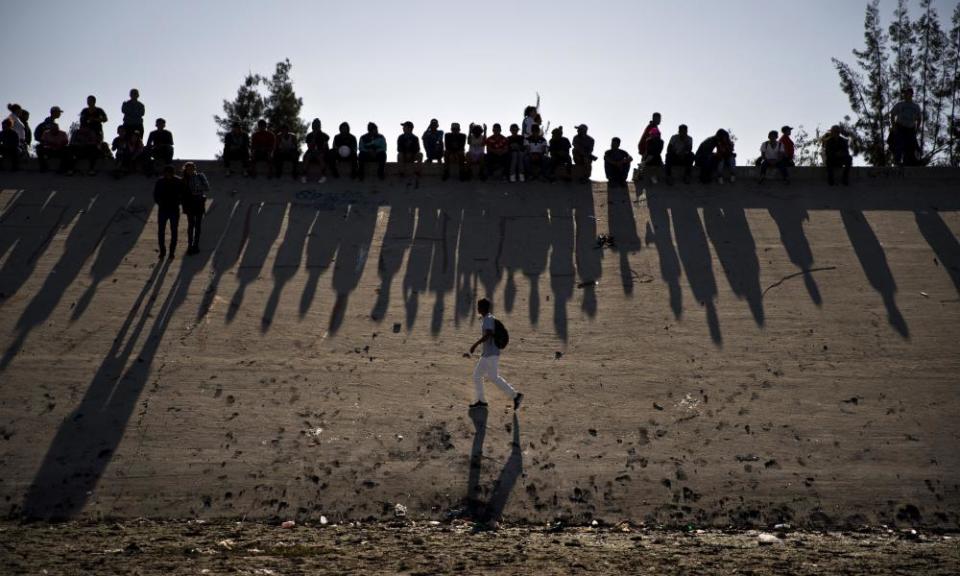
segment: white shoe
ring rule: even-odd
[[[511,183],[516,182],[516,175],[512,174],[509,176],[509,180]]]
[[[320,178],[319,178],[317,182],[320,184],[322,184],[326,182],[327,178],[324,176]]]
[[[519,177],[519,182],[525,182],[525,178],[524,174],[520,174]]]
[[[300,181],[302,184],[306,184],[307,183],[307,179],[304,175],[304,177],[301,177]]]

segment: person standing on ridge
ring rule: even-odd
[[[143,135],[144,129],[143,119],[145,115],[145,107],[143,103],[139,101],[139,91],[134,88],[129,91],[130,99],[124,102],[121,107],[121,111],[123,115],[122,125],[126,128],[127,133],[130,134],[137,130]]]
[[[469,408],[478,408],[487,406],[484,395],[483,378],[485,377],[492,381],[513,400],[514,411],[518,409],[524,396],[510,385],[499,373],[499,362],[501,347],[497,344],[506,345],[501,342],[497,342],[497,321],[492,313],[492,305],[488,299],[482,298],[477,303],[477,311],[482,319],[481,327],[482,335],[470,348],[471,356],[477,347],[482,345],[481,356],[474,371],[473,376],[475,391],[475,401]]]
[[[917,136],[922,120],[922,110],[913,100],[913,89],[909,87],[903,91],[903,99],[893,107],[890,114],[891,129],[889,141],[895,164],[902,166],[913,166],[920,165]]]
[[[87,107],[80,111],[80,125],[91,129],[99,136],[99,141],[103,142],[103,124],[107,122],[108,118],[105,112],[102,108],[96,106],[96,97],[90,94],[87,98]]]
[[[196,171],[196,165],[192,162],[186,162],[183,167],[183,185],[182,190],[183,196],[181,200],[183,211],[187,218],[188,245],[187,254],[190,255],[199,253],[199,242],[201,234],[203,217],[205,213],[206,201],[206,194],[210,189],[208,181],[205,175]]]
[[[165,232],[168,222],[170,229],[169,259],[173,259],[175,255],[175,249],[177,244],[180,209],[181,202],[185,194],[183,181],[175,175],[174,166],[167,164],[163,169],[163,175],[156,183],[154,189],[154,199],[158,209],[158,230],[159,258],[163,259],[168,253],[165,241]]]
[[[659,126],[661,122],[661,113],[655,112],[647,126],[644,130],[638,145],[638,151],[640,158],[640,164],[642,168],[642,173],[647,172],[648,168],[659,167],[663,165],[661,155],[663,147],[663,142]],[[657,175],[652,173],[651,178],[652,183],[657,184]]]

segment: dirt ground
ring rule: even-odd
[[[393,571],[457,570],[453,555],[392,557],[388,542],[406,542],[406,530],[381,526],[403,508],[406,521],[443,523],[414,537],[473,554],[472,570],[501,554],[561,574],[576,564],[646,569],[638,553],[676,562],[755,562],[771,573],[783,564],[800,574],[825,557],[840,571],[864,557],[875,563],[957,561],[952,540],[905,540],[901,530],[960,530],[960,353],[960,201],[956,171],[892,172],[857,170],[851,188],[827,188],[815,173],[796,172],[793,184],[757,185],[744,174],[737,186],[609,189],[603,184],[442,183],[438,180],[311,184],[228,179],[204,164],[213,186],[200,255],[184,257],[186,224],[182,219],[176,259],[159,261],[150,180],[2,174],[0,181],[0,501],[8,520],[70,520],[68,524],[5,525],[5,545],[27,554],[49,529],[51,546],[68,556],[71,545],[107,550],[115,521],[145,533],[134,553],[84,557],[136,562],[193,562],[220,571],[219,560],[290,572],[298,562],[361,562],[355,553],[273,554],[288,535],[260,522],[337,523],[346,540],[384,543],[363,562],[386,557]],[[474,301],[486,295],[512,334],[500,371],[526,395],[519,412],[488,382],[489,409],[471,411],[473,358],[464,355],[480,331]],[[470,520],[511,526],[644,524],[706,533],[559,533],[514,529],[474,536],[443,527]],[[802,530],[869,530],[847,534],[791,533],[782,545],[757,548],[755,534],[711,532],[715,529],[768,530],[782,522]],[[335,530],[298,531],[297,543],[330,547]],[[216,547],[237,520],[246,523],[234,551]],[[171,549],[216,549],[217,555],[167,553]],[[184,528],[181,519],[206,520],[211,528]],[[357,520],[378,527],[341,528]]]
[[[8,574],[105,574],[130,575],[177,574],[239,574],[284,576],[302,574],[402,574],[406,575],[573,574],[715,574],[792,575],[891,574],[956,575],[960,569],[960,546],[956,537],[884,530],[866,533],[855,533],[678,531],[650,530],[626,526],[588,528],[538,527],[479,530],[468,522],[431,526],[404,523],[350,526],[298,526],[288,529],[275,525],[236,522],[220,523],[127,521],[59,524],[0,525],[0,570]]]

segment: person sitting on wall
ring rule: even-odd
[[[625,186],[628,178],[630,169],[633,159],[626,151],[621,149],[621,140],[617,136],[611,139],[611,148],[604,154],[604,161],[605,173],[610,186]]]

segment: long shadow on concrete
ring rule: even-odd
[[[629,261],[630,255],[641,250],[642,243],[637,231],[635,215],[633,209],[633,203],[630,198],[629,187],[608,187],[608,214],[609,232],[614,238],[616,251],[618,255],[622,287],[626,295],[632,296],[635,284],[635,275]]]
[[[871,285],[881,296],[886,309],[889,323],[902,337],[909,338],[909,329],[906,321],[897,307],[895,299],[897,287],[881,244],[861,211],[852,209],[841,210],[841,217],[854,250],[868,280]]]
[[[284,287],[296,274],[300,268],[307,236],[313,221],[315,211],[307,207],[291,204],[287,210],[286,227],[283,238],[277,252],[272,268],[274,284],[267,301],[261,321],[261,333],[267,332],[271,325],[275,316]]]
[[[712,265],[712,258],[698,209],[692,205],[679,205],[672,209],[672,221],[677,244],[677,252],[695,299],[706,308],[707,323],[712,341],[718,345],[723,342],[716,307],[718,291]]]
[[[956,289],[960,293],[960,243],[937,211],[931,208],[930,210],[915,210],[915,218],[920,232],[934,251],[940,263],[952,280]]]
[[[659,194],[652,194],[647,197],[650,220],[645,234],[647,244],[653,243],[657,249],[661,278],[667,284],[669,295],[669,304],[675,318],[680,319],[683,313],[683,297],[680,285],[681,265],[674,244],[669,213],[663,204]]]
[[[183,259],[175,276],[169,283],[166,296],[158,309],[153,312],[174,262],[165,259],[155,266],[129,311],[111,347],[88,386],[77,408],[63,421],[36,474],[23,504],[23,515],[29,518],[68,519],[80,513],[90,498],[123,438],[136,405],[149,380],[153,364],[164,336],[176,311],[185,301],[193,280],[204,271],[213,251],[204,248],[200,254]],[[213,206],[208,214],[206,232],[222,239],[232,220],[233,212]],[[142,342],[139,352],[134,355],[138,342]],[[144,337],[150,319],[155,319]]]
[[[236,274],[239,284],[230,302],[226,317],[227,323],[232,322],[241,307],[247,287],[258,278],[275,241],[279,234],[286,211],[287,203],[261,203],[248,205],[241,241],[243,254],[237,267]]]
[[[707,234],[710,239],[733,293],[740,299],[746,299],[752,315],[758,326],[764,326],[764,312],[760,282],[760,266],[756,251],[756,245],[743,209],[738,207],[704,208],[704,221]]]
[[[126,213],[127,198],[113,197],[105,194],[97,197],[78,219],[66,240],[63,252],[40,288],[23,311],[16,324],[16,336],[0,360],[0,370],[4,370],[18,353],[32,330],[46,322],[66,291],[73,283],[92,254],[103,244],[109,230],[116,223],[119,216]],[[103,245],[102,250],[107,252],[106,261],[120,261],[134,244],[130,242],[116,245],[110,243]]]
[[[363,273],[370,250],[377,220],[378,205],[369,203],[354,203],[349,206],[345,220],[333,272],[332,285],[337,297],[330,315],[328,329],[331,334],[338,332],[346,313],[350,294],[354,291]]]
[[[496,480],[488,490],[481,486],[480,478],[482,470],[483,450],[487,426],[488,411],[486,406],[470,410],[470,416],[475,428],[475,433],[471,451],[468,478],[468,492],[466,500],[466,510],[470,518],[477,522],[487,524],[499,521],[519,478],[523,472],[523,463],[518,414],[513,412],[511,452]]]
[[[791,262],[804,272],[808,271],[814,267],[814,257],[810,246],[803,228],[803,223],[810,219],[807,210],[801,207],[784,202],[784,205],[769,207],[769,213],[774,220],[779,230],[780,238]],[[822,299],[819,288],[813,274],[807,273],[802,275],[804,283],[812,302],[818,306],[822,305]]]

